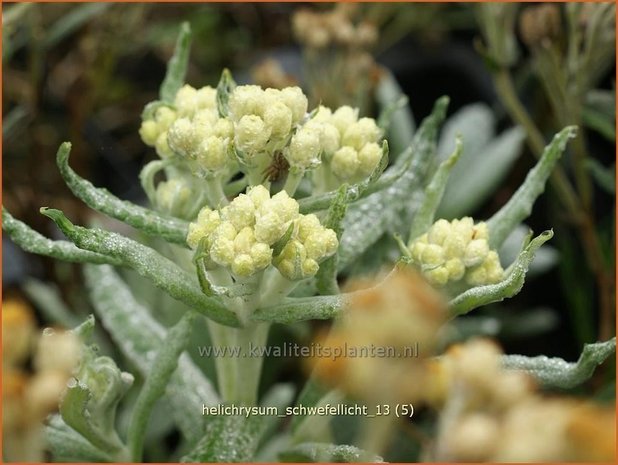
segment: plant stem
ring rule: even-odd
[[[296,191],[304,175],[304,171],[300,170],[290,169],[288,173],[284,187],[284,189],[291,198]]]
[[[263,358],[263,353],[251,349],[265,346],[270,326],[268,323],[251,324],[243,328],[233,328],[221,325],[209,320],[208,324],[213,344],[218,355],[215,359],[220,395],[225,402],[252,406],[257,404],[258,391]]]
[[[142,461],[143,444],[149,417],[155,403],[164,393],[167,385],[178,364],[178,359],[184,350],[189,339],[193,321],[196,315],[194,312],[187,312],[176,325],[169,330],[161,348],[157,354],[134,407],[132,414],[128,432],[128,444],[131,460],[138,462]]]
[[[216,208],[226,205],[228,201],[223,189],[220,178],[216,177],[217,178],[206,178],[205,182],[206,190],[207,197],[211,207]]]

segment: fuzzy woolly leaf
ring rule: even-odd
[[[576,126],[568,126],[556,135],[550,144],[546,147],[542,156],[536,165],[528,174],[524,182],[503,207],[487,221],[490,248],[497,250],[514,228],[530,215],[535,201],[544,191],[546,182],[559,159],[563,153],[569,140],[576,136]]]
[[[338,445],[326,443],[302,443],[279,454],[279,458],[284,462],[299,462],[304,463],[308,462],[319,463],[331,463],[335,462],[344,463],[356,463],[361,462],[382,463],[383,459],[376,455],[371,454],[356,447],[347,445]]]
[[[541,245],[553,237],[553,231],[549,230],[542,233],[524,246],[517,259],[510,267],[507,271],[507,275],[504,280],[498,283],[474,287],[460,294],[449,302],[449,311],[452,318],[467,313],[472,310],[481,306],[500,301],[514,296],[522,289],[524,282],[526,273],[535,255],[535,253]]]
[[[509,369],[525,371],[531,375],[541,384],[546,387],[561,388],[570,388],[580,385],[591,377],[596,367],[604,362],[616,349],[616,337],[610,340],[591,344],[586,344],[577,362],[567,362],[559,357],[551,358],[544,356],[529,357],[520,355],[505,355],[502,359],[503,365]]]
[[[287,298],[280,304],[259,309],[251,316],[255,320],[286,324],[313,319],[328,319],[335,318],[346,308],[348,301],[346,295],[330,295],[328,296],[320,296],[305,298]]]
[[[71,240],[80,248],[110,256],[120,260],[122,264],[133,269],[141,275],[152,281],[155,286],[165,291],[174,298],[181,301],[219,323],[230,326],[238,326],[239,322],[235,314],[225,308],[220,301],[206,296],[200,290],[195,277],[189,274],[173,262],[152,249],[137,242],[118,234],[99,229],[90,229],[73,225],[64,215],[61,211],[42,207],[41,213],[52,219],[67,237]]]
[[[86,265],[84,269],[86,284],[90,293],[92,303],[103,326],[109,333],[122,352],[136,367],[144,377],[149,372],[153,362],[153,356],[163,343],[165,335],[165,329],[153,319],[148,310],[136,301],[129,288],[110,266],[98,266]],[[179,358],[179,367],[174,373],[166,389],[166,398],[171,406],[171,411],[185,438],[190,442],[194,442],[202,436],[204,428],[204,418],[195,414],[203,404],[215,405],[221,402],[211,383],[195,365],[186,353]]]
[[[236,83],[233,78],[231,73],[226,67],[222,72],[219,82],[216,89],[216,95],[217,107],[220,117],[227,117],[229,113],[229,101],[230,95],[235,88],[236,87]]]
[[[178,219],[162,215],[154,211],[117,198],[104,188],[97,188],[88,181],[78,176],[70,167],[68,163],[71,147],[70,143],[66,142],[60,145],[57,154],[57,165],[63,178],[73,194],[93,209],[127,224],[147,234],[163,238],[168,241],[186,246],[186,238],[188,231],[188,223]]]
[[[121,260],[110,256],[80,249],[70,242],[66,241],[57,241],[46,238],[22,222],[16,219],[7,211],[5,207],[2,207],[2,228],[13,242],[27,252],[54,258],[61,260],[70,262],[104,264],[121,265]]]
[[[438,212],[439,217],[448,219],[457,218],[469,214],[483,203],[496,189],[507,174],[521,152],[525,136],[524,131],[518,127],[508,129],[475,152],[468,148],[468,139],[464,134],[465,147],[460,161],[452,172]]]
[[[88,386],[74,379],[75,382],[68,386],[60,405],[60,413],[64,422],[84,437],[95,447],[108,453],[114,453],[122,449],[122,445],[112,435],[111,439],[106,434],[101,431],[95,423],[98,419],[92,418],[88,409],[88,404],[92,394]]]
[[[59,414],[53,414],[48,418],[48,423],[45,427],[45,439],[55,462],[112,462],[115,460],[106,453],[101,451],[92,445],[64,422]]]
[[[316,286],[318,291],[321,295],[336,294],[340,293],[337,281],[337,264],[338,256],[337,253],[321,263],[318,271],[316,275]],[[335,231],[338,240],[340,240],[342,233],[342,221],[347,210],[348,202],[347,189],[349,187],[345,184],[338,189],[337,194],[328,211],[324,226]]]
[[[182,458],[181,462],[216,463],[250,462],[253,458],[263,431],[263,419],[257,415],[246,418],[242,416],[228,416],[222,415],[216,417],[210,422],[204,435],[192,451]]]
[[[436,211],[443,197],[451,171],[456,165],[463,150],[463,144],[459,135],[456,140],[456,145],[452,154],[445,160],[438,167],[425,191],[424,198],[413,220],[409,236],[409,241],[412,241],[429,229],[434,221]]]
[[[163,102],[169,103],[173,103],[177,92],[184,84],[189,58],[192,36],[191,29],[188,22],[183,22],[176,42],[174,53],[168,63],[165,77],[160,87],[160,97]]]
[[[129,450],[132,460],[138,462],[142,460],[143,444],[149,417],[156,401],[162,397],[169,382],[178,365],[179,358],[188,343],[193,322],[197,314],[190,312],[185,314],[177,324],[169,330],[157,354],[134,406],[128,433],[128,440]]]

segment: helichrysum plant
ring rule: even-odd
[[[153,238],[146,243],[107,230],[74,225],[60,210],[44,207],[40,212],[54,221],[69,241],[47,240],[3,209],[3,230],[26,251],[84,264],[84,275],[98,319],[142,382],[133,400],[123,400],[135,377],[120,370],[111,358],[98,355],[89,343],[93,317],[74,331],[80,348],[60,402],[59,413],[51,416],[46,427],[47,447],[56,461],[143,461],[148,427],[157,405],[164,404],[181,439],[172,460],[224,462],[275,459],[298,461],[381,461],[398,420],[391,414],[374,421],[360,417],[361,430],[354,446],[333,443],[330,416],[297,415],[284,425],[277,415],[202,415],[203,408],[221,405],[286,407],[290,405],[319,406],[350,400],[395,405],[413,402],[436,410],[435,439],[423,454],[429,460],[580,460],[586,457],[583,439],[563,432],[570,421],[585,421],[589,413],[573,412],[569,403],[543,406],[550,418],[553,407],[564,413],[542,443],[571,444],[571,448],[516,449],[530,435],[517,419],[543,400],[532,388],[532,381],[548,387],[569,387],[582,383],[615,348],[615,339],[587,346],[577,364],[557,359],[504,356],[490,343],[474,341],[441,355],[446,324],[457,316],[518,294],[537,250],[553,236],[551,229],[526,238],[514,263],[504,263],[499,254],[500,246],[530,213],[549,176],[576,129],[568,126],[556,135],[514,196],[489,219],[463,216],[449,221],[436,216],[451,173],[467,141],[457,139],[452,156],[436,164],[437,131],[445,117],[448,98],[441,98],[416,131],[412,143],[389,164],[388,118],[369,119],[350,106],[310,108],[301,88],[267,89],[252,85],[237,85],[227,70],[216,87],[195,88],[184,82],[189,53],[190,31],[184,24],[157,100],[145,106],[139,131],[142,139],[159,157],[145,166],[139,178],[151,204],[147,208],[124,201],[78,176],[69,165],[70,143],[63,143],[57,153],[58,168],[71,191],[90,207]],[[420,342],[422,356],[408,359],[313,358],[308,364],[313,374],[298,398],[288,385],[275,385],[259,396],[264,355],[215,357],[217,388],[185,352],[197,319],[206,319],[213,347],[265,348],[272,323],[288,325],[311,319],[337,319],[323,343],[329,346],[372,344],[399,346]],[[130,268],[189,309],[175,316],[176,325],[165,327],[134,296],[115,268]],[[385,238],[400,247],[388,270],[350,281],[342,292],[338,285],[373,248],[379,253]],[[114,416],[119,405],[127,411],[122,428]],[[481,408],[478,400],[487,395],[493,404]]]

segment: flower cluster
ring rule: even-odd
[[[349,285],[346,291],[352,292],[349,311],[334,326],[327,337],[319,342],[334,357],[321,357],[310,360],[313,373],[326,383],[334,385],[353,396],[366,401],[415,402],[425,396],[427,377],[432,374],[427,370],[425,357],[431,354],[437,342],[436,334],[447,318],[446,303],[441,295],[417,272],[407,267],[394,270],[379,286],[368,287],[376,283],[372,280],[358,280]],[[386,351],[382,354],[361,354],[369,347]],[[385,350],[395,350],[391,354]]]
[[[264,187],[259,185],[252,188],[245,194],[240,194],[228,205],[216,211],[206,207],[201,210],[196,221],[190,224],[187,242],[192,248],[197,248],[202,243],[207,254],[208,264],[212,268],[219,266],[229,268],[234,275],[241,277],[250,276],[267,267],[272,263],[286,278],[293,280],[300,279],[314,275],[318,271],[320,261],[334,254],[338,245],[336,233],[330,229],[323,227],[315,215],[300,215],[298,203],[283,190],[271,197],[269,191]],[[278,244],[282,246],[279,254],[274,256]],[[285,244],[278,243],[287,240]]]
[[[249,163],[259,153],[271,153],[283,149],[287,144],[294,127],[300,123],[307,113],[308,100],[299,87],[287,87],[282,90],[274,89],[264,89],[255,85],[237,86],[229,97],[229,108],[230,118],[233,123],[234,141],[237,151],[246,157],[245,162]]]
[[[586,402],[563,398],[547,399],[538,394],[531,379],[522,372],[506,370],[501,365],[502,351],[489,340],[476,339],[450,348],[445,355],[433,361],[433,386],[427,386],[434,394],[434,406],[443,412],[443,419],[436,443],[435,459],[440,461],[467,462],[555,462],[578,461],[610,461],[614,459],[615,412]]]
[[[146,144],[155,147],[160,157],[167,158],[175,155],[184,158],[195,173],[202,175],[221,172],[228,164],[228,149],[233,133],[232,123],[228,119],[219,117],[216,102],[216,90],[208,85],[197,90],[188,84],[179,89],[176,95],[173,107],[161,106],[155,110],[153,118],[144,120],[139,133]]]
[[[358,119],[358,110],[348,106],[342,106],[333,112],[325,107],[320,107],[314,119],[307,123],[320,128],[323,140],[324,160],[329,164],[333,174],[342,182],[355,182],[367,177],[375,170],[382,157],[382,150],[378,143],[382,135],[382,131],[377,125],[374,119],[365,117]]]
[[[377,39],[377,31],[374,25],[366,21],[354,24],[351,19],[354,7],[347,5],[339,5],[335,8],[326,12],[314,12],[307,9],[300,10],[293,16],[293,27],[296,38],[310,47],[315,48],[324,48],[334,44],[357,48],[364,48],[373,45]]]
[[[436,221],[431,227],[428,232],[413,240],[409,245],[410,254],[414,263],[418,265],[431,283],[438,286],[443,286],[449,283],[464,280],[467,285],[474,286],[496,283],[503,279],[504,271],[500,263],[499,256],[495,250],[490,250],[488,243],[488,232],[486,223],[482,222],[475,224],[470,216],[450,221],[442,219]]]
[[[3,350],[2,391],[4,450],[5,457],[12,461],[43,461],[44,446],[41,424],[47,415],[57,409],[62,394],[73,371],[79,363],[81,351],[81,344],[78,338],[68,331],[54,330],[47,328],[41,335],[37,334],[36,321],[30,308],[23,302],[16,300],[5,300],[2,304],[2,346]],[[29,373],[26,368],[28,361],[33,370]]]
[[[228,166],[228,149],[233,133],[232,124],[228,119],[219,117],[216,102],[216,90],[208,86],[198,90],[186,85],[177,92],[175,103],[180,117],[171,126],[168,132],[167,141],[170,148],[174,153],[189,161],[193,171],[204,174],[220,173]]]

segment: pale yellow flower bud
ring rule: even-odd
[[[344,181],[352,180],[356,177],[359,165],[360,164],[357,151],[353,148],[348,146],[344,146],[335,152],[331,161],[331,168],[334,174],[340,179]]]
[[[244,115],[235,126],[235,142],[237,147],[243,152],[253,154],[264,150],[270,136],[270,130],[259,116],[253,115]]]
[[[318,130],[310,127],[302,127],[292,138],[288,149],[286,152],[286,157],[291,167],[295,167],[301,169],[308,169],[319,164],[319,157],[321,149],[320,138],[320,134]]]
[[[373,142],[364,145],[361,149],[358,154],[359,164],[359,171],[361,176],[366,177],[372,174],[378,165],[382,157],[382,149],[377,143]]]

